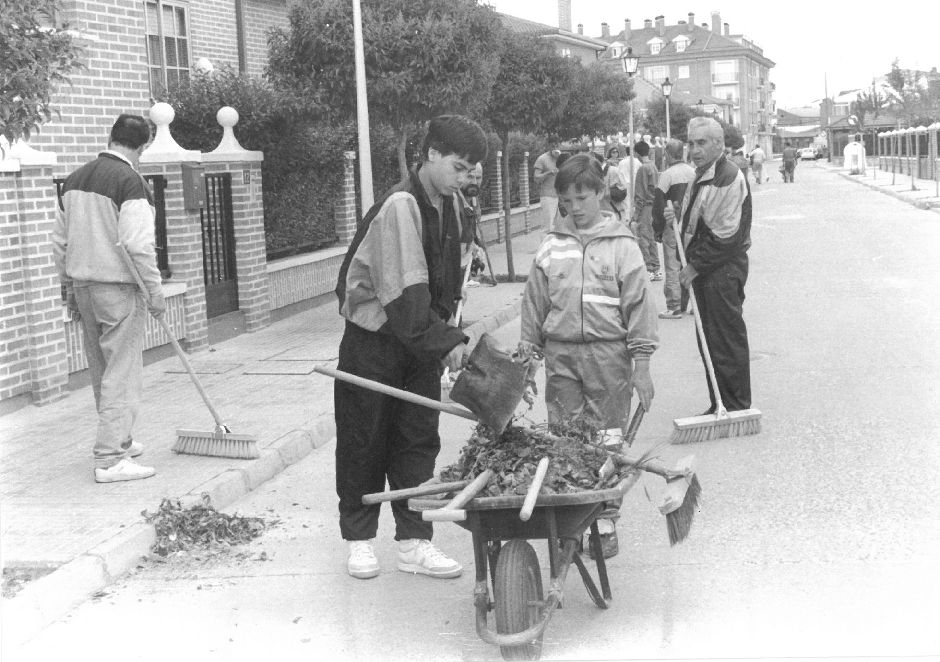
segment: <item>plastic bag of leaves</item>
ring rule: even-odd
[[[224,514],[213,508],[208,493],[203,493],[199,503],[184,509],[178,499],[163,498],[156,513],[141,511],[145,521],[154,525],[156,532],[156,540],[150,551],[162,558],[177,552],[200,549],[219,550],[246,543],[260,536],[267,527],[276,522],[265,522],[264,518]]]

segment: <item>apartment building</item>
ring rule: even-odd
[[[740,34],[733,34],[728,23],[722,22],[719,12],[712,12],[710,23],[695,24],[695,13],[689,13],[686,19],[667,26],[664,15],[644,20],[642,28],[633,28],[630,18],[625,20],[623,31],[612,33],[609,24],[603,22],[599,39],[609,45],[601,59],[618,60],[630,48],[641,58],[638,75],[657,87],[668,77],[673,84],[673,95],[686,99],[704,99],[707,105],[718,106],[713,100],[730,101],[730,108],[722,108],[726,120],[740,129],[748,146],[759,143],[768,150],[772,138],[775,113],[774,86],[769,79],[769,72],[775,65],[756,43]]]

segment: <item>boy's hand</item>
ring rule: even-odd
[[[639,360],[634,362],[634,368],[631,380],[631,390],[636,390],[640,402],[643,406],[645,411],[649,411],[655,393],[653,384],[649,370],[649,360]]]
[[[448,353],[441,361],[442,366],[453,372],[460,370],[465,366],[470,354],[470,349],[466,343],[462,342],[452,348]]]

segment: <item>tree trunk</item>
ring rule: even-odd
[[[501,138],[502,142],[502,184],[506,251],[508,280],[513,283],[515,279],[512,246],[511,217],[510,182],[509,137],[508,130]]]
[[[408,164],[406,158],[406,147],[409,135],[409,128],[407,125],[399,128],[398,131],[398,138],[397,153],[400,175],[400,179],[406,178],[408,174]]]

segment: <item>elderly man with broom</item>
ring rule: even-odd
[[[710,406],[702,415],[675,421],[674,442],[693,441],[759,432],[760,412],[751,408],[748,335],[743,316],[744,288],[747,278],[752,206],[749,185],[743,173],[724,156],[724,132],[719,123],[711,118],[696,117],[689,122],[690,157],[696,169],[694,179],[683,200],[681,238],[677,237],[683,264],[680,274],[680,284],[691,289],[700,349],[708,376]]]

